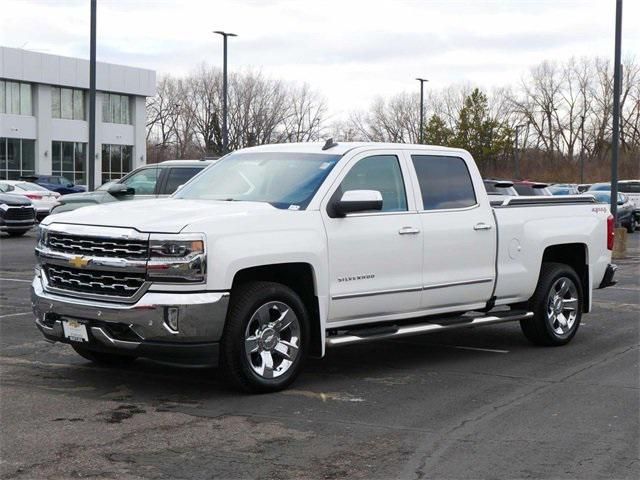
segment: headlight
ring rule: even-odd
[[[150,280],[165,282],[180,282],[201,283],[205,281],[206,265],[206,257],[204,236],[200,234],[179,234],[175,235],[161,234],[151,234],[150,239],[150,244],[149,248],[150,256],[147,266],[147,275]]]

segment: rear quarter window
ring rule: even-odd
[[[411,158],[417,175],[422,197],[424,210],[433,210],[463,208],[474,206],[477,202],[471,177],[466,164],[462,158],[456,157],[428,155],[412,155]]]

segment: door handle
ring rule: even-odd
[[[491,225],[483,223],[478,223],[473,227],[475,231],[482,230],[489,230],[493,227]]]
[[[414,227],[406,226],[407,227],[402,227],[398,232],[398,234],[402,235],[415,234],[419,234],[420,230],[419,229]]]

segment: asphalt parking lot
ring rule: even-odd
[[[140,360],[128,369],[96,367],[75,354],[69,346],[45,342],[33,324],[29,296],[35,238],[33,233],[23,238],[0,237],[0,477],[7,478],[395,478],[638,478],[640,390],[639,367],[640,289],[640,233],[629,236],[629,257],[618,262],[618,286],[595,292],[594,312],[586,316],[573,343],[561,348],[536,348],[527,342],[515,323],[331,350],[325,359],[310,361],[298,381],[287,392],[247,397],[227,388],[220,371],[212,369],[186,369]]]

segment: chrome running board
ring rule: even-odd
[[[353,329],[326,338],[326,347],[333,347],[393,338],[439,332],[456,329],[469,328],[473,327],[527,319],[534,317],[533,312],[525,311],[505,311],[482,316],[470,316],[464,315],[454,320],[450,318],[444,319],[442,324],[436,322],[440,319],[436,317],[427,322],[403,325],[372,326],[369,328]]]

